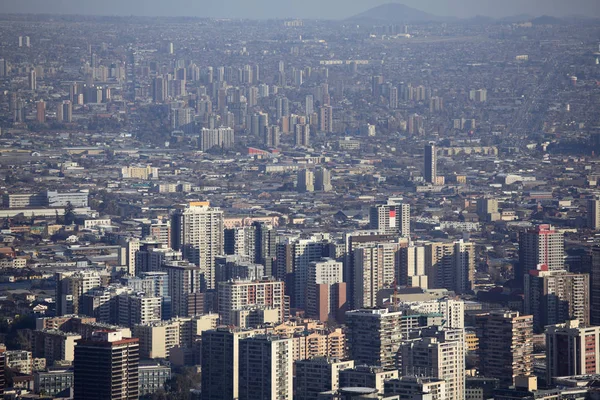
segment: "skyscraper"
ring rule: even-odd
[[[559,324],[569,320],[577,319],[583,327],[590,324],[589,275],[572,273],[565,271],[548,271],[548,266],[540,265],[537,269],[529,271],[524,278],[524,313],[533,315],[534,330],[542,332],[545,326]]]
[[[515,281],[522,283],[525,275],[531,270],[536,270],[539,264],[547,265],[549,271],[560,270],[564,270],[564,235],[554,229],[551,225],[545,224],[541,224],[534,228],[519,234],[519,262],[518,266],[515,270]]]
[[[319,108],[319,126],[321,132],[329,133],[333,133],[333,110],[332,106],[328,105],[324,105]]]
[[[331,318],[339,322],[343,321],[344,314],[347,308],[346,295],[346,284],[343,280],[343,264],[332,259],[327,258],[319,261],[314,261],[309,264],[308,272],[306,310],[308,316],[312,317],[321,321],[327,321]]]
[[[521,315],[517,312],[494,311],[488,314],[476,316],[476,327],[479,340],[479,371],[482,376],[499,379],[502,387],[513,386],[515,377],[520,376],[529,376],[533,374],[533,360],[532,356],[533,350],[533,315]]]
[[[600,325],[600,246],[594,246],[591,251],[592,255],[592,264],[590,274],[590,320],[592,325]]]
[[[328,169],[324,168],[320,168],[315,171],[314,177],[314,186],[316,191],[332,191],[331,178],[331,173]]]
[[[465,400],[465,354],[464,329],[448,329],[435,326],[419,330],[416,338],[411,338],[403,343],[400,350],[400,357],[402,375],[426,376],[444,379],[446,383],[446,398],[450,400]]]
[[[428,289],[428,278],[425,272],[425,248],[422,246],[409,245],[408,247],[400,248],[398,253],[397,268],[398,270],[396,274],[398,283],[399,285],[413,287],[419,287],[423,289]]]
[[[291,399],[293,395],[293,361],[292,340],[269,335],[259,335],[241,340],[239,344],[239,400],[254,400],[258,399],[271,400]]]
[[[352,254],[354,269],[354,308],[371,308],[377,306],[377,301],[380,290],[391,286],[396,280],[396,261],[397,253],[401,246],[399,243],[380,243],[361,247],[353,250]]]
[[[465,293],[471,290],[472,283],[475,275],[475,245],[471,242],[464,242],[462,239],[454,242],[431,242],[425,244],[425,271],[428,278],[428,282],[429,288],[443,288],[456,291],[458,293]]]
[[[310,125],[306,124],[294,124],[295,145],[297,146],[310,147]]]
[[[385,234],[396,234],[405,237],[410,237],[410,205],[399,203],[391,199],[389,199],[387,204],[374,206],[370,208],[369,219],[370,224],[369,228],[372,229],[377,230]]]
[[[0,395],[3,399],[4,392],[6,385],[5,369],[6,367],[6,348],[4,345],[0,345]]]
[[[29,74],[28,78],[29,90],[34,91],[38,90],[37,89],[37,75],[35,69],[32,68]]]
[[[386,369],[395,369],[396,365],[396,354],[402,342],[401,324],[402,312],[391,312],[386,309],[363,309],[350,311],[346,313],[346,324],[348,328],[347,339],[351,358],[358,364],[364,364],[372,366],[380,366]]]
[[[38,123],[45,123],[46,121],[46,106],[45,101],[41,100],[37,102],[36,103],[36,119]]]
[[[314,100],[313,95],[307,95],[305,99],[305,113],[308,117],[309,116],[314,112]]]
[[[71,123],[72,121],[72,105],[71,101],[67,100],[60,103],[58,104],[57,109],[57,120],[58,122],[62,122]]]
[[[239,372],[240,360],[240,340],[254,335],[255,331],[244,331],[237,329],[221,327],[214,330],[202,331],[202,400],[227,400],[239,398],[239,380],[240,376]]]
[[[398,107],[398,88],[394,86],[393,85],[390,89],[389,94],[389,107],[392,109],[397,109]]]
[[[549,385],[554,377],[565,376],[596,374],[600,373],[600,327],[583,327],[578,320],[571,320],[563,324],[551,325],[546,327],[546,381]]]
[[[361,231],[347,232],[344,237],[346,252],[344,263],[344,281],[348,284],[347,293],[349,304],[349,309],[357,308],[355,305],[355,301],[354,297],[355,289],[354,285],[355,281],[355,272],[357,268],[355,265],[354,250],[362,247],[366,247],[381,243],[397,243],[398,239],[397,235],[389,234],[384,234],[375,230],[359,230]]]
[[[154,103],[161,103],[165,102],[168,96],[168,79],[162,76],[158,76],[153,79],[152,86],[152,95]]]
[[[305,309],[307,292],[308,270],[310,262],[314,261],[318,261],[325,256],[324,251],[327,245],[328,235],[315,235],[306,239],[302,239],[295,237],[289,238],[277,245],[277,267],[279,279],[286,279],[286,292],[290,295],[292,302],[292,307]]]
[[[254,263],[261,264],[265,267],[264,270],[265,276],[274,276],[275,258],[277,249],[278,235],[276,230],[271,226],[261,222],[256,221],[251,225],[254,229]]]
[[[304,168],[298,171],[297,178],[297,188],[298,192],[314,192],[315,188],[314,181],[314,174],[312,170]]]
[[[436,146],[434,142],[429,142],[429,144],[425,145],[424,154],[424,177],[425,181],[429,183],[436,184],[437,178],[437,161]]]
[[[171,299],[171,310],[172,316],[188,316],[196,313],[190,312],[190,308],[194,308],[193,301],[193,296],[198,293],[205,290],[207,283],[202,268],[196,266],[185,261],[172,261],[161,265],[161,271],[166,272],[168,279],[168,289]]]
[[[215,256],[224,254],[224,231],[223,227],[224,219],[223,211],[218,208],[210,207],[209,202],[190,202],[186,208],[177,210],[172,216],[171,227],[173,249],[181,250],[185,259],[198,266],[204,274],[206,281],[207,289],[215,289],[214,272]]]
[[[588,227],[591,229],[596,230],[600,229],[600,199],[589,199],[587,202],[587,215]]]
[[[75,348],[74,363],[74,400],[104,400],[108,399],[117,400],[136,400],[139,396],[139,381],[138,377],[139,355],[139,338],[123,338],[121,332],[98,331],[93,333],[91,339],[79,339]]]
[[[372,76],[372,83],[371,81],[372,87],[372,93],[373,97],[377,99],[381,94],[381,84],[382,86],[384,80],[383,76],[379,75],[374,75],[376,76]]]

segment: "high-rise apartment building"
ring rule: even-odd
[[[388,103],[390,108],[392,109],[396,109],[398,108],[398,104],[399,96],[398,89],[396,86],[392,86],[389,91],[388,98]]]
[[[319,108],[319,126],[321,132],[329,133],[333,133],[333,110],[332,106],[328,105],[324,105]]]
[[[524,276],[528,271],[537,269],[538,265],[546,265],[549,271],[560,270],[564,270],[564,235],[556,230],[550,225],[546,224],[542,224],[530,230],[520,233],[519,240],[519,262],[518,266],[515,270],[515,278],[517,282],[523,282]]]
[[[500,219],[500,215],[498,211],[498,200],[493,198],[487,197],[482,197],[477,199],[477,213],[480,219],[484,221],[495,221]]]
[[[181,345],[181,323],[177,320],[172,320],[168,321],[155,322],[135,325],[132,330],[133,336],[139,339],[139,349],[140,357],[147,359],[161,358],[165,359],[169,358],[171,349]]]
[[[168,97],[168,84],[169,80],[163,76],[157,76],[152,83],[152,95],[154,103],[164,103]]]
[[[239,344],[239,400],[253,400],[257,399],[272,400],[291,399],[293,395],[293,373],[292,340],[269,335],[258,335],[241,340]]]
[[[508,387],[514,384],[515,376],[529,376],[533,374],[533,315],[521,315],[517,312],[494,311],[488,314],[476,316],[476,322],[477,336],[479,340],[479,371],[482,376],[499,379],[501,387]]]
[[[425,247],[421,246],[415,246],[411,244],[407,247],[400,248],[397,254],[397,270],[396,275],[398,284],[403,286],[414,287],[419,287],[423,289],[428,289],[429,285],[427,276],[425,272]]]
[[[314,111],[314,99],[313,95],[307,95],[305,98],[305,114],[308,116],[312,115]]]
[[[592,263],[590,273],[590,321],[593,326],[600,325],[600,246],[593,246],[591,253]]]
[[[140,242],[140,249],[135,254],[136,265],[135,270],[138,275],[140,275],[146,272],[155,272],[160,271],[163,264],[174,261],[182,261],[183,257],[181,252],[164,246],[160,242],[144,240]]]
[[[400,350],[400,360],[402,376],[424,376],[444,379],[446,383],[446,398],[452,400],[465,400],[465,345],[463,329],[448,329],[435,326],[422,329],[413,337],[403,343]]]
[[[37,74],[35,69],[31,69],[30,73],[29,71],[28,80],[29,90],[34,91],[38,90],[37,89]]]
[[[307,192],[314,192],[315,188],[314,180],[315,181],[313,170],[308,169],[300,169],[297,175],[297,190],[302,193]]]
[[[354,360],[343,361],[324,357],[319,357],[310,359],[295,361],[294,400],[312,400],[318,398],[319,393],[338,390],[340,386],[340,371],[352,368],[354,368]]]
[[[524,312],[533,316],[534,329],[538,332],[542,332],[545,326],[559,324],[569,320],[576,319],[584,326],[590,325],[590,303],[589,294],[590,288],[589,275],[572,273],[565,271],[548,271],[548,266],[541,265],[536,269],[530,271],[524,278]]]
[[[139,357],[139,340],[135,338],[123,338],[120,332],[113,332],[99,331],[94,333],[91,339],[80,339],[75,347],[74,368],[74,399],[79,400],[134,400],[139,398],[139,381],[138,377]]]
[[[471,242],[466,242],[460,240],[455,242],[432,242],[424,244],[425,250],[425,271],[428,278],[428,282],[429,288],[444,288],[449,290],[453,290],[458,293],[465,293],[470,291],[474,279],[475,269],[475,245]]]
[[[331,182],[331,171],[325,168],[320,168],[315,171],[314,176],[314,189],[317,191],[323,191],[327,192],[333,189]]]
[[[350,311],[346,313],[346,324],[348,328],[347,336],[347,340],[351,358],[358,364],[364,364],[372,366],[380,366],[386,369],[394,369],[396,365],[396,354],[402,342],[401,324],[402,312],[391,312],[386,309],[363,309]]]
[[[308,267],[307,295],[306,306],[307,315],[321,321],[327,321],[331,319],[342,322],[347,309],[346,290],[346,284],[343,280],[343,264],[330,258],[311,262]]]
[[[132,276],[136,276],[136,252],[140,250],[140,239],[133,237],[128,237],[120,241],[121,248],[119,252],[119,264],[125,267],[128,275]]]
[[[57,109],[57,121],[60,122],[71,123],[72,121],[72,102],[68,100],[63,101],[63,102],[58,104]]]
[[[486,102],[487,100],[487,89],[474,89],[469,91],[469,97],[471,101],[480,102]]]
[[[94,271],[79,271],[77,272],[59,272],[55,274],[56,286],[57,284],[55,298],[57,315],[62,315],[79,314],[80,300],[83,294],[94,288],[101,286],[101,279],[99,274]]]
[[[0,395],[3,399],[4,392],[6,385],[5,369],[6,367],[6,347],[2,344],[0,344]]]
[[[224,213],[219,208],[211,207],[208,202],[192,202],[184,209],[180,209],[173,214],[171,223],[172,243],[174,250],[182,250],[183,258],[198,266],[205,276],[207,289],[215,289],[215,283],[214,276],[215,256],[224,254]]]
[[[437,299],[425,301],[404,301],[397,304],[397,308],[403,310],[410,310],[412,314],[418,313],[423,314],[442,314],[445,322],[444,327],[458,329],[463,329],[465,325],[464,320],[464,314],[465,308],[464,301],[459,299],[445,298]]]
[[[410,236],[410,204],[402,204],[390,199],[387,204],[374,206],[370,208],[369,217],[369,229],[377,230],[385,234],[394,234],[406,237]]]
[[[168,292],[171,298],[171,312],[172,316],[186,316],[195,314],[194,309],[194,300],[193,296],[205,290],[207,282],[206,283],[205,275],[199,267],[184,261],[174,261],[162,265],[161,271],[166,272],[168,279]]]
[[[222,127],[211,129],[203,128],[200,133],[200,141],[199,145],[201,151],[206,151],[214,147],[219,147],[223,149],[229,149],[233,147],[235,141],[234,132],[232,128],[228,127]]]
[[[600,327],[583,327],[578,320],[571,320],[563,324],[551,325],[546,327],[546,382],[550,386],[553,378],[564,376],[585,375],[592,375],[600,373]]]
[[[46,104],[43,100],[39,100],[36,104],[36,119],[38,123],[45,123],[46,121]]]
[[[240,377],[240,340],[253,336],[257,332],[252,330],[244,331],[237,329],[221,327],[214,330],[210,330],[202,332],[202,400],[222,400],[239,399],[240,395],[239,391],[240,387],[239,381]]]
[[[243,327],[253,326],[255,321],[261,324],[265,322],[280,323],[285,319],[287,313],[286,308],[286,299],[283,282],[266,278],[258,281],[241,280],[221,282],[218,288],[218,304],[221,323],[225,325],[233,325]]]
[[[348,284],[347,291],[349,305],[349,309],[358,308],[354,305],[355,281],[355,274],[356,268],[355,263],[354,250],[359,248],[372,246],[381,243],[398,243],[398,236],[394,234],[384,234],[376,230],[362,230],[360,231],[349,232],[344,235],[346,254],[344,262],[344,281]]]
[[[302,239],[295,237],[288,238],[280,242],[277,246],[277,273],[278,279],[285,279],[286,289],[286,293],[290,296],[292,303],[292,307],[296,308],[305,309],[306,304],[308,273],[308,267],[310,262],[319,260],[326,255],[325,253],[326,249],[330,244],[328,234],[323,234],[319,235],[314,235],[310,238]]]
[[[425,181],[429,183],[436,184],[437,180],[437,152],[435,143],[431,142],[425,146],[424,151],[424,177]]]
[[[591,229],[596,230],[600,229],[600,199],[595,198],[587,200],[587,215],[588,227]]]
[[[302,147],[310,147],[310,124],[294,124],[294,129],[295,145]]]
[[[369,308],[377,306],[378,293],[383,289],[392,286],[396,280],[396,263],[397,253],[402,245],[398,243],[380,243],[362,247],[353,250],[352,254],[354,269],[354,308]]]
[[[261,264],[265,267],[264,272],[265,276],[274,276],[275,272],[275,258],[277,249],[278,237],[276,229],[266,223],[255,221],[252,225],[254,232],[254,258],[253,262],[257,264]]]

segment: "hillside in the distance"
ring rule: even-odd
[[[348,21],[378,23],[393,23],[438,21],[446,19],[399,3],[387,3],[370,9],[347,19]]]

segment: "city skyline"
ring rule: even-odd
[[[563,14],[579,11],[594,15],[590,1],[504,3],[426,0],[415,9],[399,4],[378,5],[380,0],[279,3],[269,0],[240,4],[240,0],[151,2],[106,0],[105,4],[26,0],[22,10],[55,14],[0,14],[0,397],[78,400],[336,400],[360,397],[393,400],[581,400],[598,398],[600,375],[600,41],[600,25],[593,20],[545,17],[457,19],[435,15],[457,15],[529,12]],[[65,15],[60,12],[114,13],[124,16]],[[129,13],[163,14],[158,17],[128,17]],[[233,18],[196,18],[199,13]]]

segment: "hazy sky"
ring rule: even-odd
[[[374,6],[390,2],[390,0],[0,0],[0,13],[33,13],[118,15],[226,17],[237,18],[316,18],[339,19],[348,17],[366,10]],[[568,15],[583,15],[600,17],[600,0],[405,0],[401,3],[441,16],[469,17],[476,15],[499,17],[525,13],[536,16],[543,15],[563,16]]]

